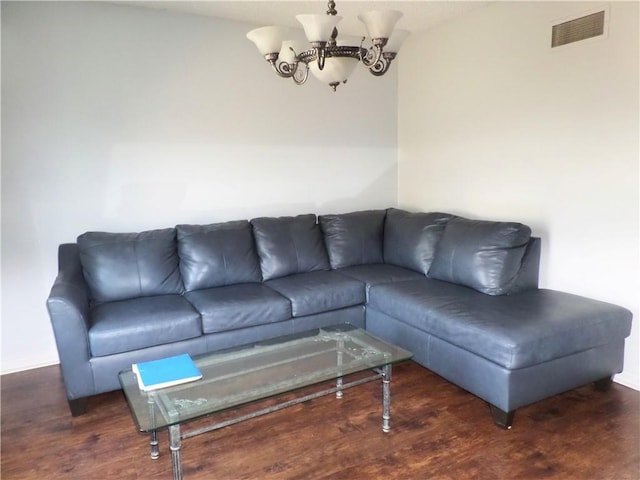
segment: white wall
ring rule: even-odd
[[[57,271],[57,246],[88,230],[133,231],[170,226],[180,223],[205,223],[267,215],[339,212],[396,205],[397,197],[397,81],[395,72],[377,80],[360,70],[336,94],[311,77],[303,87],[277,77],[245,36],[251,25],[132,7],[89,2],[2,2],[2,373],[58,362],[56,349],[44,303]]]
[[[409,208],[448,211],[477,218],[520,221],[531,225],[535,234],[543,238],[541,285],[623,305],[634,313],[634,327],[626,346],[625,370],[615,380],[640,390],[639,169],[639,67],[638,2],[611,2],[609,36],[550,50],[550,31],[553,21],[593,8],[594,3],[556,2],[498,2],[409,40],[403,48],[399,77],[399,205]],[[402,61],[412,56],[422,59],[418,62]]]
[[[395,69],[400,68],[399,87],[393,74],[375,80],[360,70],[335,94],[312,79],[302,88],[276,77],[244,36],[250,25],[103,3],[55,2],[2,2],[2,244],[1,373],[58,362],[44,302],[56,273],[56,247],[87,230],[132,231],[190,222],[202,223],[257,216],[336,212],[401,204],[408,208],[450,211],[479,218],[507,219],[527,222],[543,240],[542,285],[621,304],[634,312],[634,330],[627,342],[626,368],[616,380],[640,388],[638,185],[638,3],[612,3],[609,38],[585,42],[553,51],[548,48],[550,22],[594,5],[569,2],[497,3],[407,41]],[[313,111],[315,121],[308,120],[305,110]],[[399,89],[399,104],[396,122],[396,94]],[[413,53],[420,63],[406,61]]]

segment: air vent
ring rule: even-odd
[[[570,20],[553,26],[552,29],[552,48],[587,39],[603,35],[605,31],[605,9],[598,12]]]

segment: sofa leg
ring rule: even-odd
[[[503,429],[511,429],[515,413],[515,410],[505,412],[491,404],[490,406],[491,413],[495,424]]]
[[[85,414],[87,411],[87,398],[79,398],[78,399],[68,400],[69,408],[73,417],[76,417]]]
[[[596,391],[603,392],[607,392],[611,387],[613,380],[613,376],[609,376],[598,380],[594,382],[594,388]]]

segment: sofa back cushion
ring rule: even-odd
[[[263,277],[265,281],[294,274],[329,269],[328,258],[321,232],[316,222],[316,216],[311,214],[292,217],[262,217],[251,220]]]
[[[356,265],[378,263],[384,263],[383,250],[383,233],[386,210],[369,210],[343,214],[323,215],[319,216],[319,223],[323,233],[330,261],[331,267],[335,269]]]
[[[91,293],[93,301],[99,303],[139,297],[168,294],[181,294],[183,290],[176,247],[176,232],[174,228],[132,233],[87,232],[77,238],[83,272]]]
[[[433,259],[436,247],[443,234],[446,223],[454,216],[446,213],[414,213],[392,208],[387,211],[384,229],[384,262],[407,268],[427,275]]]
[[[186,290],[190,291],[241,283],[258,282],[262,280],[250,224],[244,220],[205,225],[177,225],[178,252],[180,260],[180,269]]]
[[[531,229],[527,226],[519,223],[482,221],[455,217],[447,223],[442,237],[436,249],[436,253],[428,274],[432,278],[467,286],[486,294],[497,295],[509,293],[510,287],[515,281],[521,266],[522,259],[531,235]]]

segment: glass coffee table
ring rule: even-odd
[[[119,373],[119,379],[135,422],[140,432],[150,434],[151,458],[159,458],[157,430],[168,428],[174,480],[182,479],[180,452],[182,440],[332,393],[341,398],[345,389],[378,379],[382,379],[382,431],[390,431],[390,388],[392,364],[410,359],[412,353],[372,336],[364,330],[345,324],[282,337],[217,353],[210,353],[193,358],[204,378],[193,382],[149,392],[140,391],[135,373],[129,370]],[[228,409],[325,382],[335,379],[335,386],[299,397],[228,420],[187,432],[181,432],[181,426],[186,423]],[[350,381],[344,377],[371,369],[375,374]]]

